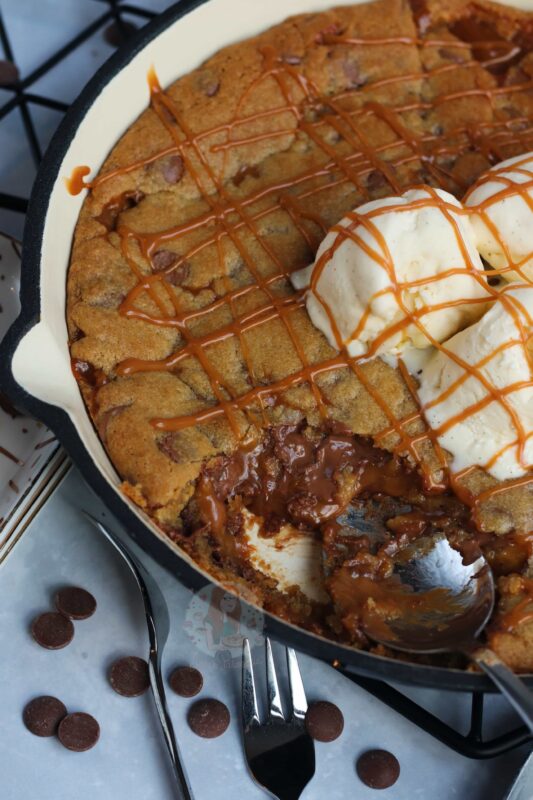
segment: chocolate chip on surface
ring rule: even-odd
[[[23,721],[27,729],[32,733],[38,736],[45,737],[49,737],[55,735],[57,731],[59,723],[67,714],[67,710],[64,704],[58,699],[52,696],[39,696],[30,701],[25,707],[23,713]]]
[[[101,223],[110,232],[116,230],[118,221],[120,214],[133,208],[141,202],[145,196],[143,192],[139,190],[132,190],[124,192],[120,195],[110,199],[103,207],[101,213],[94,218]]]
[[[384,174],[380,170],[375,169],[370,172],[367,177],[367,186],[370,191],[375,191],[386,186],[387,180]]]
[[[166,249],[158,249],[153,255],[151,260],[152,262],[152,267],[155,272],[159,272],[166,269],[176,262],[178,258],[178,254]]]
[[[126,656],[114,662],[111,667],[109,674],[109,680],[112,687],[118,694],[128,697],[135,697],[144,693],[149,688],[149,678],[148,665],[146,661],[138,657],[132,656]]]
[[[197,79],[200,90],[208,97],[213,97],[217,95],[220,89],[220,81],[217,75],[209,69],[203,69],[199,74]]]
[[[351,59],[345,59],[342,63],[342,68],[348,83],[349,88],[354,88],[364,84],[365,82],[361,75],[358,63]]]
[[[185,261],[172,269],[167,273],[165,275],[166,282],[174,286],[181,286],[185,280],[189,277],[191,268],[189,262]]]
[[[365,752],[358,759],[356,763],[357,774],[362,782],[369,787],[375,789],[385,789],[393,785],[397,781],[400,774],[400,765],[396,757],[388,751],[379,749],[374,749]]]
[[[68,645],[72,640],[74,636],[74,626],[70,619],[58,612],[45,612],[34,619],[31,625],[31,632],[34,639],[39,645],[47,649],[59,649]]]
[[[58,611],[62,614],[72,619],[76,619],[80,620],[88,618],[94,614],[97,604],[93,595],[83,588],[70,586],[59,590],[56,594],[55,599],[55,604]]]
[[[0,86],[9,86],[15,84],[19,78],[19,71],[16,65],[12,61],[0,59]]]
[[[318,701],[310,704],[306,713],[305,720],[306,727],[309,734],[314,740],[325,742],[331,742],[338,738],[342,733],[344,726],[344,720],[343,715],[339,708],[333,703],[326,701]]]
[[[95,718],[88,714],[83,712],[77,712],[69,714],[60,722],[58,730],[58,737],[63,746],[70,750],[77,752],[82,752],[90,749],[98,742],[100,735],[100,727]]]
[[[170,184],[175,184],[179,182],[183,176],[184,172],[184,162],[180,155],[174,155],[166,159],[162,167],[163,176],[166,182]]]
[[[195,702],[190,708],[187,715],[187,719],[191,730],[199,736],[205,738],[214,738],[223,734],[226,730],[230,721],[230,714],[227,706],[223,703],[215,699],[203,699]]]
[[[179,666],[171,674],[169,680],[170,686],[175,693],[183,697],[192,697],[198,694],[201,690],[203,686],[203,677],[200,671],[190,666]]]

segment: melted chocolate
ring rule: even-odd
[[[206,469],[205,474],[217,503],[239,495],[245,506],[264,521],[265,530],[274,533],[287,521],[299,526],[315,526],[340,513],[345,502],[341,497],[340,474],[349,471],[354,493],[365,485],[366,471],[369,467],[382,466],[390,457],[364,440],[355,437],[344,429],[332,426],[324,436],[313,438],[305,434],[300,425],[282,425],[269,430],[263,442],[253,449],[239,451],[232,457],[220,459],[218,465]]]
[[[424,35],[431,25],[431,17],[427,5],[426,0],[409,0],[415,23],[420,34]]]
[[[519,62],[525,54],[524,50],[517,44],[504,38],[489,23],[474,16],[468,16],[460,19],[450,25],[450,31],[463,42],[472,45],[472,56],[491,72],[496,75],[505,75],[509,68]]]
[[[107,379],[103,371],[88,362],[75,358],[71,360],[71,367],[76,380],[79,382],[85,383],[92,387],[98,387],[106,383]]]
[[[508,542],[506,550],[495,536],[481,535],[477,538],[471,524],[469,508],[450,492],[430,494],[424,491],[419,475],[403,461],[377,448],[340,425],[328,423],[320,429],[306,429],[301,425],[283,425],[269,429],[260,443],[247,449],[242,448],[230,457],[220,457],[203,470],[194,498],[184,516],[189,522],[189,535],[195,531],[211,537],[213,551],[243,570],[250,555],[238,508],[244,507],[262,519],[261,536],[275,535],[286,522],[313,533],[322,539],[327,588],[349,640],[362,645],[368,644],[363,629],[368,622],[368,599],[372,598],[384,613],[399,612],[408,614],[416,610],[418,601],[392,578],[393,559],[401,549],[419,536],[444,532],[467,561],[476,558],[483,548],[495,563],[499,558],[505,570],[514,568],[518,562],[517,546]],[[343,514],[348,506],[361,520],[361,529],[373,531],[370,537],[342,524]],[[175,460],[179,459],[170,433],[160,440],[160,448]],[[438,606],[451,601],[444,591],[436,591],[423,601]],[[381,625],[381,617],[372,615],[372,626]],[[528,549],[525,544],[520,556],[527,558]]]
[[[100,214],[96,219],[110,232],[116,230],[116,227],[119,215],[125,211],[137,205],[143,199],[144,195],[141,191],[127,191],[107,203]]]
[[[236,173],[232,179],[233,184],[238,188],[248,175],[255,178],[259,178],[260,174],[258,166],[252,165],[243,165],[238,169]]]

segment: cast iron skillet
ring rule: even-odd
[[[122,523],[136,542],[187,587],[197,591],[208,583],[205,576],[153,533],[120,497],[101,474],[83,444],[74,425],[65,411],[58,407],[39,400],[24,390],[15,380],[12,370],[12,359],[20,341],[40,318],[40,270],[41,248],[49,199],[63,159],[78,127],[95,100],[110,80],[131,61],[133,57],[170,25],[208,0],[181,0],[144,27],[100,68],[68,111],[53,138],[43,160],[33,188],[24,230],[20,297],[22,311],[0,345],[0,385],[17,406],[43,421],[57,436],[90,486]],[[337,661],[350,671],[364,676],[451,690],[494,692],[494,686],[484,675],[462,671],[398,661],[347,648],[291,625],[269,614],[265,614],[265,633],[308,654],[330,662]],[[533,675],[525,679],[533,687]]]

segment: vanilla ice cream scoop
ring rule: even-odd
[[[504,269],[500,276],[509,281],[522,281],[533,282],[533,152],[503,161],[482,175],[469,191],[464,199],[465,206],[472,209],[471,221],[476,237],[477,248],[485,260],[496,269]]]
[[[411,348],[424,348],[434,341],[441,342],[479,318],[485,309],[485,301],[489,296],[482,264],[468,217],[460,203],[445,191],[425,187],[407,191],[401,196],[381,199],[364,204],[349,214],[331,229],[319,247],[314,264],[293,274],[292,281],[297,289],[306,288],[306,305],[313,324],[323,332],[332,346],[342,350],[344,346],[350,356],[396,356]]]
[[[531,337],[533,333],[533,284],[509,284],[479,321],[454,336],[431,354],[417,377],[420,383],[418,393],[426,420],[437,433],[439,443],[453,456],[451,471],[458,472],[474,465],[482,467],[500,481],[520,477],[533,467],[533,349]]]

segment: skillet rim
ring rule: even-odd
[[[89,81],[66,113],[46,150],[33,187],[24,228],[20,298],[21,312],[0,344],[0,384],[17,406],[44,422],[55,434],[90,487],[124,526],[132,539],[187,587],[196,592],[209,583],[201,572],[168,546],[151,531],[104,478],[84,446],[75,426],[65,410],[38,399],[17,383],[12,370],[13,357],[22,339],[40,320],[40,305],[41,249],[51,193],[64,157],[78,129],[93,103],[109,82],[150,42],[172,25],[210,0],[179,0],[175,4],[141,28],[133,38],[107,60]],[[344,646],[297,627],[261,610],[264,616],[264,633],[305,653],[328,662],[339,661],[347,671],[367,677],[418,686],[458,691],[493,692],[498,691],[484,674],[395,660]],[[533,674],[524,677],[528,686],[533,687]]]

